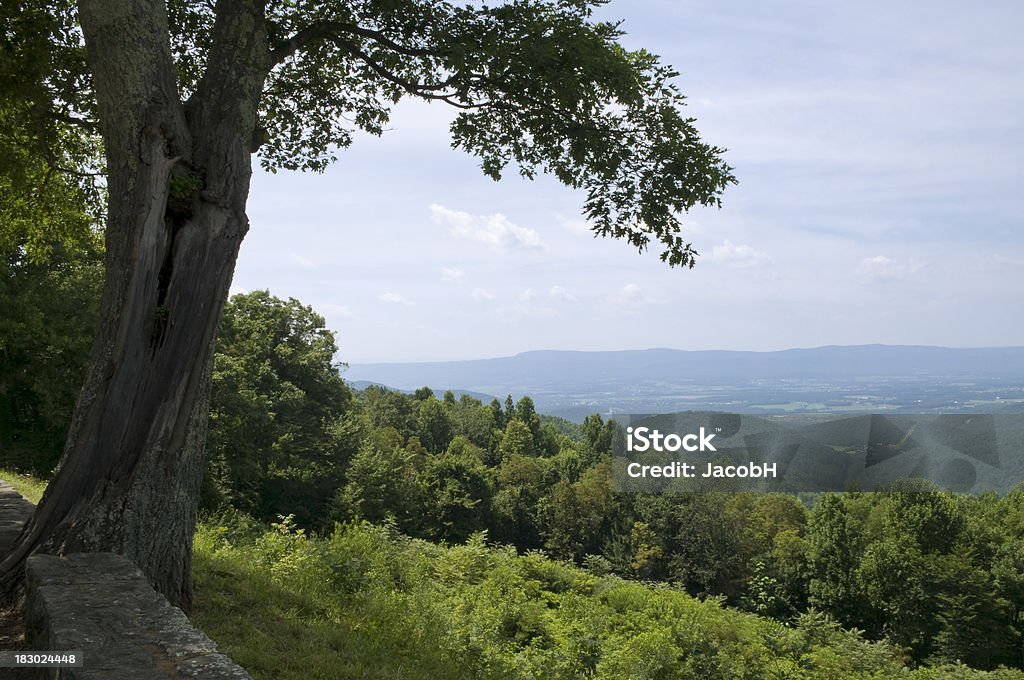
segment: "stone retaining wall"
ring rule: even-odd
[[[139,569],[124,557],[110,553],[81,553],[64,556],[34,555],[26,562],[27,599],[25,612],[26,648],[33,651],[82,651],[82,667],[47,669],[41,677],[65,680],[164,680],[170,679],[249,680],[250,676],[226,656],[218,652],[214,643],[191,624],[182,611],[171,604],[149,584]],[[0,482],[0,550],[7,551],[34,507],[5,483]]]

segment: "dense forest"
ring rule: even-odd
[[[960,496],[915,482],[886,492],[797,496],[764,494],[615,494],[610,487],[610,451],[615,425],[594,413],[578,424],[540,414],[527,394],[489,402],[423,388],[409,394],[374,387],[355,392],[346,384],[334,336],[309,306],[257,291],[232,297],[221,318],[212,371],[201,518],[195,537],[196,622],[259,678],[907,678],[1024,677],[1024,488],[1005,495]],[[107,188],[120,186],[104,174],[93,87],[71,3],[25,6],[4,6],[0,81],[0,469],[48,478],[58,465],[87,365],[99,314]],[[579,189],[581,175],[594,179],[587,212],[605,233],[644,247],[651,234],[622,226],[651,219],[670,265],[693,265],[691,246],[675,234],[675,214],[697,203],[712,205],[733,176],[676,110],[681,97],[651,54],[620,50],[616,25],[600,24],[597,34],[563,25],[585,59],[573,68],[545,65],[545,50],[518,50],[518,33],[460,13],[468,33],[487,37],[492,55],[519,55],[521,78],[498,118],[463,119],[455,140],[482,158],[484,170],[495,179],[512,156],[526,168],[553,163],[558,177]],[[379,135],[397,90],[328,56],[331,77],[351,92],[311,99],[328,81],[294,69],[275,72],[270,127],[229,135],[198,127],[199,139],[230,140],[265,148],[270,167],[322,169],[333,145],[347,146],[352,134],[333,122],[347,103],[357,107],[356,126]],[[181,32],[171,42],[183,69],[162,71],[166,83],[198,83],[207,35],[204,5],[178,4],[171,18]],[[570,157],[546,107],[554,92],[601,120],[625,96],[640,119],[611,117],[631,134],[593,135],[574,122]],[[178,233],[205,181],[176,156],[156,197]],[[390,40],[372,48],[415,76],[472,75],[474,68],[387,53]],[[606,161],[632,157],[637,149],[650,149],[661,165],[638,186]],[[163,303],[154,306],[143,338],[159,345],[172,321]],[[540,6],[537,34],[559,49],[567,36],[544,29],[555,15]],[[304,18],[297,3],[276,3],[281,30]],[[109,91],[109,126],[134,100]],[[643,144],[651,120],[672,129],[659,144]],[[533,15],[530,3],[511,3],[511,28]],[[167,290],[166,267],[140,266],[141,273]],[[165,259],[183,268],[195,263],[178,244]],[[256,116],[218,115],[190,119],[255,123]],[[459,49],[439,51],[447,58],[488,53]],[[139,47],[138,40],[110,40],[108,48]],[[590,16],[588,3],[558,3]],[[614,62],[611,77],[602,74],[603,54]],[[127,248],[107,259],[128,266]],[[114,209],[132,202],[114,191]],[[236,66],[244,60],[216,59],[215,65]]]
[[[634,624],[651,635],[650,645],[674,629],[662,620],[677,608],[716,618],[722,606],[790,626],[793,643],[855,648],[875,660],[868,666],[965,664],[976,669],[1024,668],[1024,490],[998,496],[959,496],[913,482],[886,493],[853,493],[810,496],[710,493],[670,495],[616,494],[610,490],[610,454],[614,425],[595,414],[578,424],[537,414],[529,395],[484,403],[468,395],[436,394],[426,386],[410,394],[374,387],[355,392],[345,384],[334,337],[312,308],[259,291],[233,296],[221,322],[214,366],[203,497],[207,560],[226,550],[257,551],[251,562],[275,565],[267,576],[298,582],[321,577],[301,573],[304,563],[314,570],[335,545],[361,542],[392,555],[391,578],[404,583],[422,560],[476,560],[471,585],[496,589],[520,603],[492,632],[516,649],[555,650],[584,634],[570,609],[581,604],[569,595],[600,596],[608,617],[637,609]],[[95,256],[48,252],[49,262],[9,255],[0,274],[0,302],[8,312],[0,322],[0,466],[47,475],[59,459],[62,434],[85,363],[99,270]],[[367,566],[354,567],[351,558],[322,582],[361,592]],[[618,662],[611,628],[593,638],[591,670]],[[711,653],[687,651],[676,639],[663,668],[679,670]],[[758,645],[767,644],[768,624],[736,619],[757,630]],[[533,569],[544,573],[543,587],[517,581]],[[551,677],[570,677],[587,669],[567,664]],[[441,597],[392,584],[406,596]],[[383,556],[364,554],[356,561],[376,565]],[[710,601],[703,610],[691,598]],[[467,597],[461,589],[444,597]]]

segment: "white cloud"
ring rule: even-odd
[[[630,283],[623,287],[622,293],[625,297],[632,298],[639,298],[642,294],[642,290],[639,285],[634,283]]]
[[[859,263],[857,270],[861,275],[874,280],[885,280],[902,279],[921,270],[922,264],[915,262],[898,262],[884,255],[878,255],[873,257],[865,258]]]
[[[527,302],[532,300],[536,297],[536,293],[531,289],[527,289],[520,293],[518,297],[520,301]]]
[[[734,244],[726,239],[722,245],[714,247],[710,254],[704,256],[708,261],[715,262],[735,267],[752,267],[768,265],[772,264],[772,260],[767,254],[757,250],[746,244]]]
[[[441,268],[441,280],[447,282],[460,282],[463,278],[465,273],[461,269],[453,268]]]
[[[563,286],[555,285],[550,289],[549,293],[550,297],[570,302],[576,302],[577,298],[573,295],[565,288]]]
[[[471,293],[471,297],[475,300],[482,301],[491,300],[495,300],[495,295],[488,291],[484,289],[480,288],[475,288]]]
[[[305,269],[312,269],[316,268],[316,264],[310,259],[294,253],[289,253],[288,260],[293,264]]]
[[[1024,257],[1017,257],[1001,254],[997,254],[993,256],[983,265],[985,270],[994,267],[1017,269],[1024,268]]]
[[[643,301],[643,292],[641,286],[635,283],[629,283],[608,298],[610,303],[617,305],[626,306],[637,304]]]
[[[349,305],[340,305],[328,303],[329,304],[323,304],[318,306],[319,311],[332,316],[340,317],[350,319],[355,319],[356,315]]]
[[[540,236],[535,230],[516,225],[499,213],[491,215],[473,215],[465,212],[453,210],[433,203],[430,207],[432,221],[436,224],[447,225],[454,236],[471,240],[487,245],[496,251],[503,252],[512,250],[541,251],[547,250],[547,246],[541,241]]]
[[[873,257],[862,259],[858,267],[858,271],[864,274],[871,275],[889,270],[894,266],[894,262],[889,258],[883,255],[879,255]]]
[[[378,299],[383,302],[411,306],[415,304],[414,302],[400,294],[392,292],[387,292],[378,296]]]

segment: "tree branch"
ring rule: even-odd
[[[52,109],[47,111],[47,115],[57,121],[72,126],[80,128],[90,133],[96,133],[98,130],[98,121],[89,118],[77,117],[69,113]]]
[[[613,132],[609,128],[581,121],[577,115],[551,102],[524,92],[512,93],[502,78],[479,73],[455,72],[441,82],[425,83],[402,77],[381,63],[377,52],[388,52],[425,61],[443,57],[447,51],[440,49],[426,49],[397,42],[380,31],[340,21],[325,21],[315,23],[298,31],[271,51],[271,68],[292,56],[317,44],[328,43],[342,49],[361,61],[377,76],[407,93],[426,100],[441,101],[460,110],[489,108],[514,110],[504,97],[519,97],[535,107],[557,117],[565,126],[601,133]],[[486,98],[475,99],[468,94],[471,89],[484,89],[479,95]]]
[[[272,58],[272,65],[277,65],[292,55],[302,50],[311,44],[324,40],[336,40],[344,34],[360,36],[371,40],[384,47],[402,55],[414,57],[433,57],[440,56],[440,51],[405,46],[395,41],[378,31],[343,22],[319,22],[300,30],[271,52]]]
[[[382,78],[400,87],[410,93],[424,98],[447,101],[455,106],[459,103],[449,101],[455,93],[437,94],[437,92],[446,89],[458,79],[454,74],[443,82],[432,84],[419,83],[401,78],[388,70],[364,51],[355,45],[339,40],[334,41],[361,60]],[[473,108],[481,104],[462,104],[467,108]]]
[[[45,109],[38,104],[31,107],[29,116],[34,126],[36,147],[41,154],[48,168],[59,173],[82,178],[89,178],[103,176],[103,172],[93,172],[77,170],[66,166],[61,163],[58,154],[51,145],[51,135],[46,123],[47,118],[87,128],[85,121],[63,115],[51,109]]]

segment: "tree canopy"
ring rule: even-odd
[[[69,168],[86,168],[88,158],[96,158],[89,137],[39,108],[43,76],[50,63],[52,33],[57,21],[47,17],[30,17],[14,12],[12,3],[0,5],[0,140],[0,449],[0,463],[48,475],[59,459],[74,403],[82,383],[97,313],[99,287],[102,282],[102,236],[95,219],[100,212],[98,187],[87,174],[67,172]]]
[[[620,238],[642,250],[655,245],[669,266],[693,266],[696,253],[682,232],[681,215],[696,205],[715,206],[734,178],[720,148],[702,141],[673,81],[678,73],[646,51],[623,49],[619,24],[594,19],[599,0],[526,0],[459,4],[437,0],[220,0],[208,2],[149,0],[32,0],[2,9],[4,86],[12,95],[12,112],[51,170],[82,179],[85,188],[91,172],[103,171],[106,275],[95,343],[58,472],[14,550],[0,565],[0,589],[13,593],[26,557],[34,551],[115,551],[132,558],[173,603],[190,603],[190,544],[200,484],[212,346],[242,240],[250,227],[246,211],[254,152],[267,170],[322,170],[359,130],[381,135],[393,105],[406,96],[457,108],[451,145],[479,157],[483,172],[496,180],[511,166],[527,178],[544,171],[585,194],[583,211],[596,235]],[[509,466],[537,467],[524,457],[551,449],[533,423],[526,421],[521,450],[510,457]],[[440,450],[447,439],[446,423],[431,406],[404,425],[429,420],[427,446]],[[453,489],[451,509],[466,504]]]
[[[207,504],[227,503],[259,518],[273,519],[280,514],[296,514],[304,526],[328,514],[327,503],[333,490],[341,485],[341,464],[354,453],[354,445],[346,437],[346,426],[340,419],[350,408],[351,397],[333,360],[337,349],[333,334],[325,328],[323,318],[294,299],[284,301],[264,291],[235,295],[225,308],[219,330],[213,368],[210,419],[207,441]]]
[[[356,2],[272,2],[213,3],[172,0],[166,5],[166,39],[175,78],[173,86],[185,105],[185,116],[205,95],[224,56],[254,59],[251,76],[261,79],[250,143],[266,170],[324,170],[360,131],[380,136],[385,131],[393,105],[405,97],[443,103],[460,110],[451,126],[452,146],[478,156],[484,173],[497,180],[511,167],[527,178],[544,171],[585,192],[584,212],[596,234],[623,238],[641,250],[656,242],[663,260],[672,265],[693,266],[696,253],[680,231],[680,214],[697,205],[719,206],[721,191],[736,180],[719,147],[702,141],[693,118],[682,115],[685,99],[674,82],[679,73],[645,50],[628,51],[617,43],[623,32],[619,23],[593,20],[593,10],[605,0],[518,0],[497,4],[401,0],[363,0]],[[88,64],[74,6],[64,0],[35,0],[4,20],[13,38],[7,60],[17,63],[4,85],[27,101],[49,147],[68,144],[67,126],[94,134],[99,128],[94,79]],[[229,38],[227,24],[241,13],[251,22],[243,34],[261,48],[246,51],[223,42]],[[79,167],[95,168],[95,150],[78,138],[74,155]],[[139,2],[148,12],[160,12],[160,7]]]

